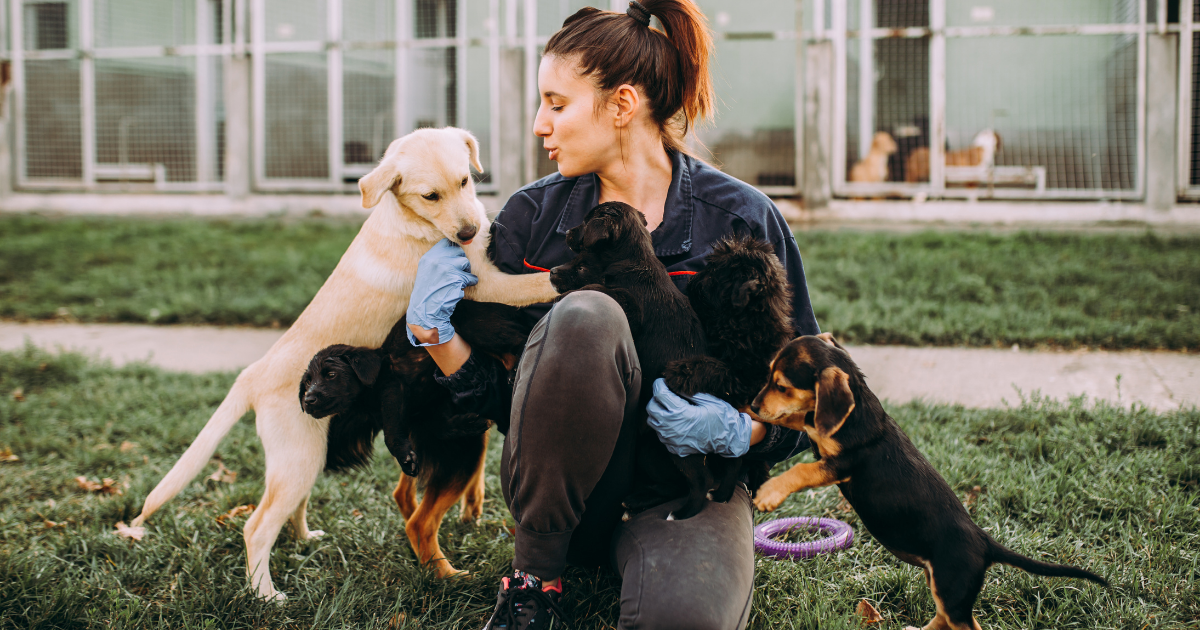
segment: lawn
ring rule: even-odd
[[[929,345],[1090,347],[1200,350],[1200,237],[1111,234],[934,231],[900,234],[815,230],[797,234],[819,323],[850,343]],[[0,217],[0,319],[287,326],[323,283],[359,227],[357,221],[326,219],[203,220],[195,219],[48,218],[12,215]]]
[[[0,355],[0,513],[0,628],[479,628],[490,611],[499,575],[508,569],[512,547],[497,477],[499,439],[493,439],[485,514],[477,525],[446,521],[441,539],[455,566],[473,571],[471,580],[438,581],[416,566],[390,493],[399,469],[380,447],[369,469],[320,478],[310,503],[310,525],[328,532],[321,540],[299,543],[283,535],[271,558],[276,584],[291,597],[281,606],[255,601],[246,588],[240,516],[218,523],[217,517],[260,498],[263,467],[261,449],[249,417],[234,428],[218,450],[221,465],[237,473],[236,479],[209,479],[216,462],[150,521],[148,537],[138,543],[113,535],[113,523],[135,516],[145,496],[195,436],[232,382],[233,374],[185,375],[134,365],[117,369],[71,354],[51,356],[30,348]],[[982,410],[919,403],[891,407],[892,414],[966,502],[975,519],[1003,543],[1030,556],[1089,567],[1113,582],[1107,590],[1083,581],[1035,577],[1007,567],[993,568],[975,610],[986,628],[1197,628],[1200,622],[1200,412],[1194,409],[1158,414],[1142,408],[1122,409],[1080,400],[1061,402],[1031,399],[1014,408]],[[884,614],[882,629],[924,624],[935,610],[921,574],[883,550],[841,504],[835,488],[791,496],[777,515],[829,515],[855,527],[856,543],[847,551],[795,564],[759,558],[751,628],[859,628],[853,608],[866,598]],[[578,628],[597,629],[615,626],[619,584],[610,574],[569,571],[565,606]],[[74,478],[81,476],[100,486],[107,477],[112,493],[85,490]]]

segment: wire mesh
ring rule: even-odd
[[[932,106],[935,94],[944,98],[944,154],[946,195],[989,196],[1001,188],[1005,196],[1053,196],[1134,194],[1138,185],[1139,52],[1137,31],[1123,28],[1140,24],[1137,0],[1078,3],[1005,2],[985,5],[969,0],[945,0],[944,84],[935,84],[931,75],[932,18],[929,0],[852,0],[846,4],[844,148],[845,162],[839,165],[849,194],[883,182],[895,182],[888,190],[915,193],[931,182]],[[1065,33],[1041,34],[994,27],[1035,27],[1068,25]],[[900,33],[889,29],[925,29]]]
[[[156,59],[102,59],[96,61],[96,156],[98,180],[125,184],[137,182],[155,183],[162,176],[168,182],[191,182],[197,179],[195,112],[196,102],[194,59],[174,58]]]
[[[24,113],[24,133],[27,139],[24,146],[25,177],[43,179],[78,179],[82,177],[82,133],[80,111],[80,73],[79,62],[75,60],[32,60],[25,62],[26,90]]]
[[[328,79],[325,54],[313,53],[278,53],[268,55],[265,64],[265,175],[269,178],[298,179],[325,179],[329,178]]]

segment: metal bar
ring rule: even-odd
[[[411,6],[411,0],[395,0],[395,37],[397,45],[395,50],[394,119],[394,135],[398,137],[407,134],[412,127],[408,119],[407,104],[408,58],[408,47],[412,38],[409,21]]]
[[[456,39],[455,46],[457,50],[456,61],[456,83],[455,87],[456,101],[456,126],[465,129],[467,125],[467,92],[466,88],[468,67],[467,62],[468,43],[466,14],[467,10],[467,3],[463,0],[453,0],[456,4]]]
[[[1180,0],[1179,5],[1181,30],[1179,48],[1179,64],[1177,120],[1177,136],[1176,140],[1177,154],[1176,162],[1177,168],[1176,188],[1179,196],[1187,196],[1192,189],[1191,179],[1192,153],[1192,108],[1194,36],[1193,25],[1194,0]]]
[[[1157,0],[1156,11],[1157,32],[1161,35],[1167,32],[1167,0]]]
[[[805,134],[805,82],[801,77],[801,73],[805,67],[804,52],[805,43],[797,37],[794,43],[794,54],[795,64],[793,73],[794,87],[794,165],[794,189],[792,194],[797,194],[803,190]],[[804,17],[803,8],[804,0],[794,0],[794,20],[795,32],[799,33],[803,31]],[[815,4],[821,4],[822,0],[815,0]]]
[[[930,148],[929,152],[931,189],[935,195],[943,195],[945,190],[946,87],[946,39],[942,31],[945,25],[945,16],[946,0],[929,0],[930,22],[935,32],[930,43]]]
[[[235,0],[220,0],[221,4],[222,28],[220,36],[220,44],[224,47],[228,47],[232,40],[233,30],[232,20],[234,11],[232,6]],[[223,55],[230,54],[226,52],[218,53]]]
[[[215,126],[216,104],[214,99],[211,68],[212,58],[206,55],[197,55],[194,60],[195,66],[194,82],[196,95],[195,116],[195,153],[196,167],[195,176],[197,182],[207,182],[212,181],[216,163],[215,159],[216,149]],[[195,3],[196,43],[210,43],[214,36],[212,4],[212,0],[199,0]]]
[[[1038,200],[1047,199],[1112,199],[1133,200],[1141,197],[1133,190],[1109,190],[1050,188],[1041,193],[1033,189],[996,188],[990,191],[983,188],[948,188],[936,193],[931,186],[924,184],[905,184],[898,182],[867,183],[863,182],[853,182],[845,185],[841,195],[846,196],[871,197],[876,196],[911,196],[916,193],[934,194],[945,199],[967,199],[981,197],[993,198]]]
[[[265,97],[265,65],[266,61],[263,46],[265,39],[265,0],[242,0],[249,3],[250,15],[250,38],[249,45],[252,73],[252,116],[253,138],[252,150],[253,158],[253,187],[263,189],[267,181],[265,169],[265,130],[266,126],[265,115],[266,110]]]
[[[1137,24],[1117,24],[1055,25],[1013,26],[949,26],[941,28],[928,27],[878,28],[848,30],[847,37],[856,38],[864,35],[873,39],[917,39],[930,37],[939,32],[949,38],[964,38],[1030,36],[1138,34],[1141,27]],[[1179,27],[1175,25],[1168,25],[1165,31],[1178,31]]]
[[[835,61],[833,107],[833,143],[830,169],[833,174],[832,183],[835,193],[844,189],[847,181],[846,159],[848,90],[847,81],[847,9],[845,1],[835,1],[832,6],[832,18],[831,29]]]
[[[344,160],[343,143],[344,138],[343,119],[344,96],[343,91],[343,53],[340,46],[342,38],[342,0],[326,0],[327,23],[326,37],[328,42],[326,55],[327,73],[327,97],[328,179],[332,185],[342,185],[342,172]]]
[[[498,171],[501,160],[500,133],[500,92],[501,86],[500,75],[501,69],[499,19],[499,0],[489,0],[488,6],[489,16],[487,24],[488,30],[489,74],[489,155],[486,169],[492,184],[498,186]]]
[[[15,131],[13,141],[14,184],[19,187],[27,186],[26,138],[25,140],[26,127],[24,118],[25,102],[25,69],[23,32],[24,28],[22,10],[23,3],[18,0],[8,0],[8,13],[10,28],[11,63],[13,84],[11,113]]]
[[[1147,0],[1139,0],[1138,12],[1141,29],[1137,36],[1137,93],[1136,116],[1136,158],[1137,168],[1135,172],[1135,190],[1140,198],[1145,196],[1146,168],[1146,98],[1147,90],[1146,79],[1147,69],[1146,65],[1147,53]]]
[[[819,40],[825,38],[826,6],[826,0],[813,0],[814,8],[813,27],[814,38]],[[804,32],[797,25],[797,33]]]
[[[234,3],[234,16],[233,32],[234,54],[240,57],[244,57],[247,50],[246,45],[248,36],[247,30],[249,6],[250,0],[232,0]]]
[[[536,0],[524,0],[523,6],[524,18],[525,83],[524,116],[525,123],[523,132],[524,144],[523,159],[525,183],[534,181],[536,177],[535,137],[532,133],[536,105],[539,100],[537,81],[537,73],[538,65],[536,35]]]
[[[859,57],[858,106],[858,155],[861,160],[869,152],[874,132],[875,97],[874,66],[874,40],[868,37],[861,37],[858,41]],[[859,0],[859,29],[869,28],[874,22],[873,15],[873,7],[875,0]]]
[[[78,27],[80,48],[82,52],[80,63],[80,78],[81,86],[80,99],[81,111],[82,171],[84,185],[91,188],[95,183],[96,139],[95,67],[92,52],[94,44],[94,0],[79,0],[79,22]]]

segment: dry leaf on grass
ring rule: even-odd
[[[105,478],[100,482],[91,481],[86,476],[79,476],[74,479],[81,490],[103,494],[123,494],[123,490],[118,486],[116,481],[110,478]]]
[[[3,451],[0,451],[0,462],[20,462],[20,457],[16,455],[12,452],[11,448],[6,447]]]
[[[23,402],[26,400],[24,395],[23,388],[17,388],[10,393],[14,401],[19,402]]]
[[[236,480],[237,472],[229,470],[222,462],[218,462],[218,469],[211,475],[206,478],[217,482],[232,483]]]
[[[389,630],[396,630],[403,627],[405,624],[406,619],[406,615],[404,612],[400,612],[391,618],[389,625]]]
[[[365,517],[364,516],[360,510],[356,509],[353,509],[351,515],[356,519],[360,520]]]
[[[856,612],[863,624],[875,623],[882,621],[882,615],[867,600],[863,599],[857,604]]]
[[[118,536],[130,538],[136,541],[140,541],[145,535],[146,531],[145,527],[132,527],[128,526],[123,522],[119,522],[115,525],[116,533]]]
[[[248,504],[246,505],[238,506],[215,518],[217,522],[222,525],[226,525],[226,520],[242,516],[251,514],[256,507],[254,504]]]
[[[138,444],[133,442],[127,441],[123,441],[119,447],[120,452],[128,452],[138,447]]]

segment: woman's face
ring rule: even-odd
[[[560,174],[566,177],[574,177],[603,170],[605,166],[620,158],[619,147],[614,109],[604,108],[596,112],[596,89],[589,81],[579,76],[577,66],[570,60],[547,56],[540,63],[538,78],[540,104],[534,123],[534,134],[543,139],[544,147],[549,153],[549,159],[557,162]]]

